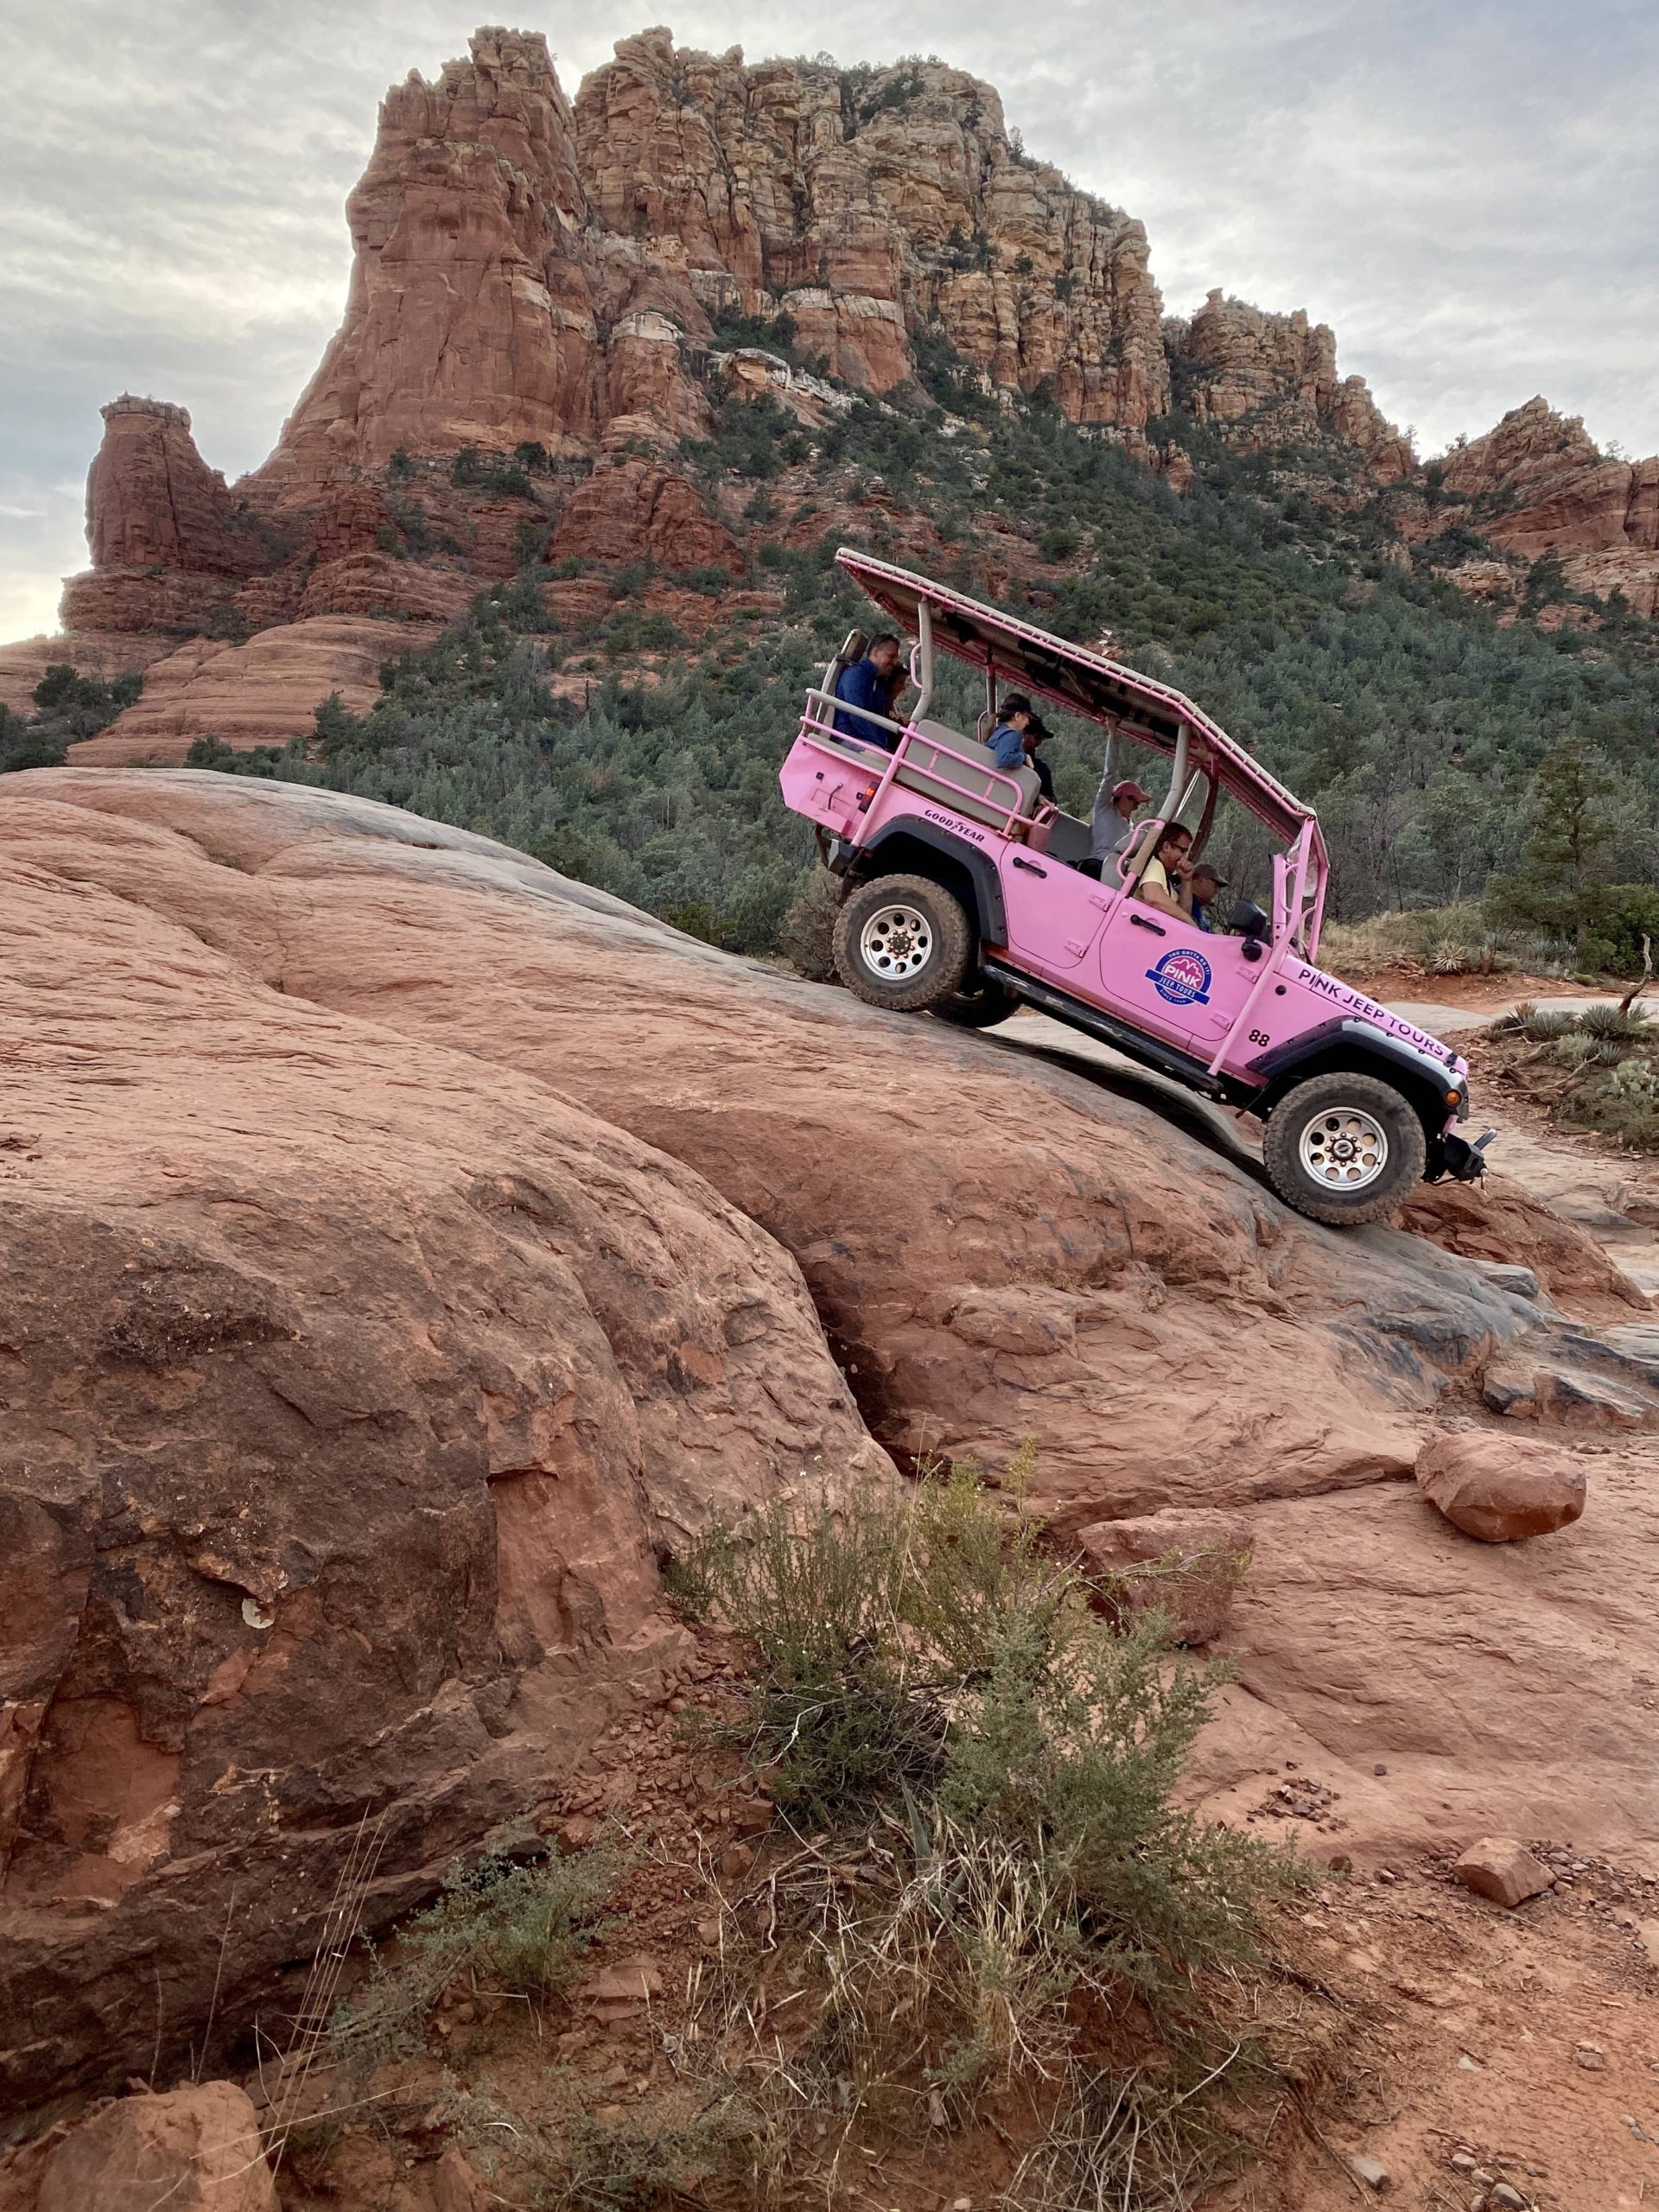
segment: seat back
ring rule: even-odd
[[[1080,861],[1089,857],[1091,841],[1091,826],[1061,811],[1057,813],[1048,826],[1046,851],[1064,864],[1075,867]]]
[[[1034,770],[1027,766],[1014,771],[999,770],[988,747],[937,721],[925,721],[915,725],[894,780],[967,817],[995,827],[1007,821],[1006,788],[1011,780],[1021,792],[1020,813],[1029,817],[1040,799],[1040,785]]]

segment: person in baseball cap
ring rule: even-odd
[[[1211,906],[1222,890],[1227,888],[1227,880],[1220,876],[1213,866],[1206,862],[1198,862],[1192,867],[1187,874],[1185,887],[1190,899],[1192,918],[1198,930],[1205,933],[1217,933],[1217,925],[1210,918]]]
[[[997,722],[986,741],[998,766],[1008,772],[1028,764],[1035,770],[1043,798],[1052,803],[1054,791],[1052,772],[1035,750],[1051,734],[1026,694],[1012,692],[1001,701]]]
[[[1126,849],[1134,830],[1134,816],[1137,807],[1147,803],[1151,796],[1135,779],[1125,779],[1109,785],[1103,773],[1093,806],[1089,873],[1102,875],[1106,863],[1116,859]]]

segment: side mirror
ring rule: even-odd
[[[1228,925],[1230,931],[1250,941],[1264,940],[1270,936],[1270,921],[1267,913],[1253,902],[1243,900],[1236,905]]]

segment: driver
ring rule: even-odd
[[[1211,918],[1211,910],[1220,892],[1228,887],[1210,863],[1198,862],[1192,866],[1186,876],[1186,891],[1191,902],[1192,918],[1199,931],[1205,933],[1223,933],[1218,924]]]

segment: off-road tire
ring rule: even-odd
[[[1396,1211],[1424,1173],[1427,1149],[1423,1126],[1414,1106],[1392,1084],[1370,1075],[1335,1072],[1313,1077],[1287,1093],[1268,1118],[1263,1144],[1264,1164],[1274,1188],[1289,1205],[1309,1217],[1334,1226],[1352,1226],[1378,1220]],[[1344,1142],[1358,1146],[1346,1160],[1335,1154]],[[1351,1169],[1357,1186],[1344,1189],[1343,1177]],[[1383,1141],[1379,1164],[1374,1138],[1379,1132]]]
[[[833,952],[837,973],[847,988],[868,1004],[902,1011],[935,1010],[960,993],[973,937],[969,918],[959,901],[938,884],[920,876],[896,874],[880,876],[851,890],[836,917]]]
[[[986,978],[975,989],[962,989],[931,1009],[936,1017],[957,1026],[972,1029],[986,1029],[1005,1020],[1019,1010],[1021,1001],[1001,984]]]

